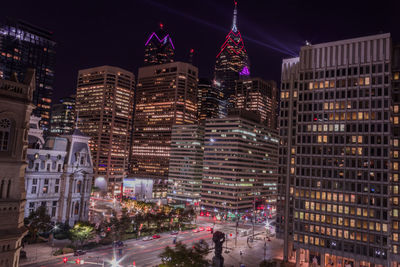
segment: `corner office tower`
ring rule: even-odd
[[[400,259],[399,238],[399,131],[399,48],[392,45],[390,33],[301,47],[300,58],[284,60],[282,70],[280,116],[279,120],[281,141],[280,148],[280,176],[278,184],[278,202],[283,206],[278,206],[277,227],[277,235],[285,238],[285,259],[294,250],[288,245],[293,244],[297,264],[303,261],[320,265],[331,264],[335,266],[399,266]]]
[[[239,79],[242,76],[249,76],[249,63],[247,54],[241,34],[237,27],[237,2],[235,2],[234,14],[233,19],[232,27],[225,40],[217,56],[215,67],[215,83],[218,85],[223,96],[220,107],[220,112],[226,116],[228,109],[233,108],[233,104],[235,92],[235,81]]]

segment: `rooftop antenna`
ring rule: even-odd
[[[238,1],[234,0],[235,7],[234,8],[233,19],[232,30],[233,32],[237,32],[238,31],[237,28],[237,2]]]
[[[189,56],[189,60],[188,58],[189,62],[190,63],[192,64],[193,62],[194,49],[192,49],[194,48],[190,49]]]

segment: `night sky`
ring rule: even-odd
[[[216,56],[232,24],[233,0],[172,0],[80,1],[38,1],[14,1],[2,1],[0,8],[0,18],[10,17],[23,20],[54,32],[54,38],[57,43],[56,79],[54,97],[56,99],[74,92],[76,88],[76,77],[79,69],[103,65],[114,65],[137,73],[137,69],[142,66],[145,42],[149,35],[158,28],[161,21],[172,37],[176,50],[175,60],[186,61],[190,48],[195,49],[194,64],[199,67],[201,77],[212,77]],[[352,0],[342,1],[322,0],[302,1],[238,0],[238,27],[243,36],[251,65],[251,74],[266,79],[280,80],[281,59],[296,55],[300,47],[307,40],[314,44],[324,42],[386,32],[391,32],[394,40],[400,40],[400,1],[360,1]]]

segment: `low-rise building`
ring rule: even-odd
[[[132,178],[128,177],[123,179],[123,192],[125,197],[133,198],[139,200],[148,200],[152,199],[153,183],[153,179],[145,178]]]
[[[77,221],[84,221],[88,220],[89,204],[93,173],[93,167],[88,142],[90,138],[81,133],[79,129],[75,129],[71,135],[65,135],[58,137],[51,136],[46,139],[44,144],[40,144],[41,134],[37,127],[38,120],[31,119],[31,129],[29,132],[29,140],[36,142],[30,143],[27,153],[27,162],[28,164],[25,175],[25,184],[27,193],[26,197],[25,218],[40,206],[45,206],[52,221],[65,223],[72,225]]]

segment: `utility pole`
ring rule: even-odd
[[[235,249],[237,245],[237,240],[238,230],[238,226],[239,222],[237,218],[236,222],[236,226],[235,241]]]
[[[264,262],[266,259],[266,249],[267,245],[265,241],[264,243]]]
[[[255,196],[253,192],[253,219],[252,217],[253,225],[253,239],[254,241],[255,234],[254,230],[255,232]]]

